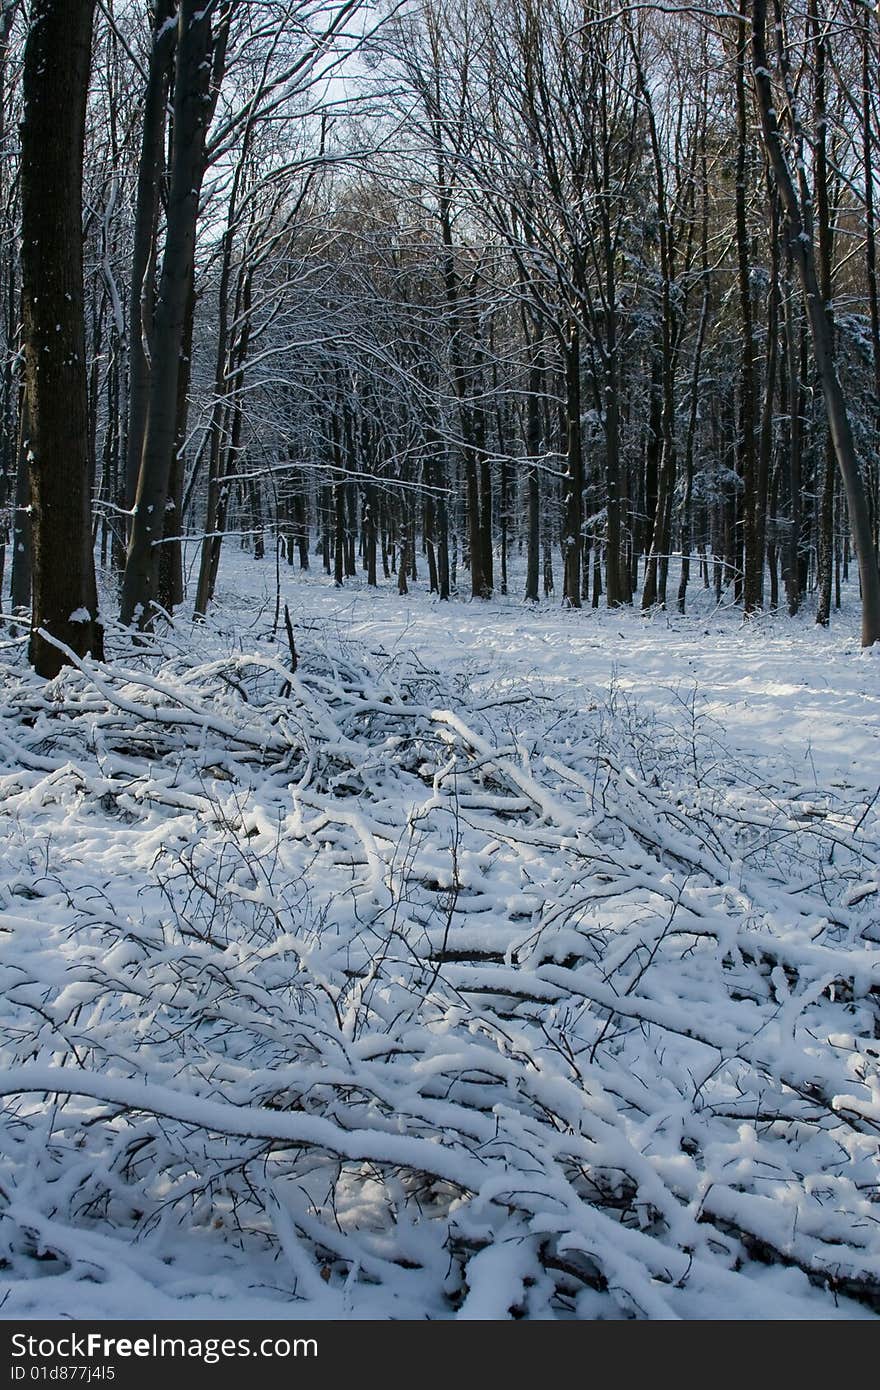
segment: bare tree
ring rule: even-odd
[[[197,0],[181,0],[178,13],[173,109],[173,137],[165,244],[151,341],[149,398],[129,547],[123,581],[120,616],[123,623],[150,626],[159,580],[161,543],[165,532],[165,515],[177,421],[179,372],[187,311],[194,272],[196,228],[201,187],[206,167],[206,138],[213,98],[222,68],[230,14],[228,8],[220,10],[215,36],[213,8],[198,6]]]
[[[862,644],[867,647],[880,640],[880,576],[870,522],[868,503],[854,443],[852,429],[835,361],[833,332],[828,309],[819,284],[813,240],[812,209],[802,152],[802,135],[791,84],[785,84],[782,107],[800,153],[797,160],[799,187],[792,175],[784,133],[777,110],[766,40],[767,0],[752,0],[752,50],[754,79],[766,149],[787,222],[787,241],[800,277],[816,366],[825,402],[829,428],[846,495],[857,553],[862,594]],[[776,29],[783,77],[785,70],[783,29],[778,11]]]

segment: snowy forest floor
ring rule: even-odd
[[[21,639],[0,637],[0,1060],[0,1316],[11,1318],[862,1318],[880,1313],[880,651],[860,652],[854,595],[826,633],[804,616],[766,615],[749,624],[692,585],[692,615],[526,608],[515,598],[442,604],[424,595],[281,572],[300,664],[293,675],[283,621],[275,633],[275,570],[229,551],[209,622],[193,629],[185,615],[139,650],[111,629],[107,658],[43,684],[26,668]]]

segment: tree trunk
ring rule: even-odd
[[[526,446],[529,457],[527,476],[528,517],[527,564],[525,599],[530,602],[539,602],[540,488],[537,460],[542,448],[542,438],[540,404],[539,398],[542,384],[542,374],[536,363],[530,369],[527,405]]]
[[[164,167],[167,99],[177,27],[169,22],[174,12],[174,0],[156,0],[152,43],[144,102],[142,137],[135,212],[129,307],[129,401],[125,483],[125,505],[130,511],[135,501],[149,398],[150,372],[148,357],[155,297],[156,241],[160,182]]]
[[[32,510],[33,592],[30,658],[40,676],[54,677],[67,659],[49,639],[62,641],[78,655],[102,655],[102,630],[98,621],[89,493],[88,411],[84,311],[82,239],[82,181],[85,120],[89,80],[94,0],[34,0],[24,59],[23,94],[24,111],[21,129],[22,297]]]
[[[13,613],[29,610],[31,601],[31,504],[30,467],[28,458],[30,429],[28,419],[27,394],[23,389],[21,396],[18,437],[18,452],[12,529],[13,549],[11,572],[11,601]]]
[[[446,472],[444,464],[439,459],[435,468],[438,488],[438,494],[436,506],[438,586],[440,600],[449,601],[451,578],[450,574],[449,531],[448,512],[446,498]]]
[[[703,123],[700,135],[700,157],[702,209],[701,213],[700,256],[702,284],[701,307],[690,382],[690,404],[685,449],[685,490],[681,509],[682,563],[677,601],[678,612],[684,615],[693,544],[693,501],[694,453],[699,407],[699,390],[703,351],[709,315],[711,295],[711,280],[708,247],[709,213],[709,198],[706,127]]]
[[[135,621],[144,629],[151,624],[153,600],[157,597],[160,551],[176,427],[178,379],[187,307],[194,270],[195,239],[200,190],[205,170],[205,139],[210,110],[212,9],[199,8],[198,0],[180,0],[174,94],[174,135],[165,245],[154,323],[149,402],[130,543],[122,587],[121,620],[126,626]]]
[[[862,593],[861,645],[869,646],[880,639],[880,581],[866,495],[845,402],[835,364],[831,326],[818,281],[811,230],[805,222],[804,209],[789,168],[775,107],[765,41],[766,0],[752,0],[752,47],[755,84],[761,115],[763,136],[788,223],[789,246],[801,280],[816,365],[825,401],[826,411],[838,465],[842,475],[857,554]]]
[[[818,250],[818,277],[830,331],[832,351],[834,346],[833,287],[833,231],[831,223],[828,177],[826,87],[826,49],[817,8],[816,0],[810,0],[808,20],[814,59],[813,77],[814,91],[813,105],[815,136],[814,179]],[[829,626],[832,600],[835,452],[830,432],[826,432],[824,468],[821,472],[821,495],[817,510],[817,572],[818,590],[816,620],[820,626]]]
[[[737,22],[736,80],[737,134],[735,221],[742,350],[740,368],[739,419],[737,449],[737,471],[742,480],[743,610],[746,617],[761,608],[763,589],[763,555],[759,543],[756,425],[755,345],[753,327],[750,245],[746,201],[746,177],[749,127],[745,72],[747,37],[746,19],[742,15]]]
[[[159,603],[169,613],[183,602],[184,593],[182,532],[183,524],[184,452],[187,435],[188,407],[195,308],[195,287],[193,282],[190,287],[184,330],[178,381],[175,435],[169,474],[168,495],[165,508],[162,544],[160,550],[159,583]]]
[[[563,526],[562,543],[563,565],[563,604],[575,608],[581,608],[581,586],[580,582],[583,474],[580,377],[580,336],[577,326],[572,324],[566,351],[566,402],[567,466],[563,481]]]

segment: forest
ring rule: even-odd
[[[880,10],[865,0],[743,0],[743,8],[631,0],[0,0],[0,1278],[0,1318],[873,1319],[880,1313],[880,451],[880,290]]]

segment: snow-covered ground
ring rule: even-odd
[[[748,624],[693,585],[690,615],[562,611],[555,602],[437,603],[417,584],[410,596],[281,571],[300,663],[293,675],[271,560],[258,564],[228,550],[210,623],[195,630],[184,619],[141,651],[111,633],[109,660],[43,685],[25,670],[20,641],[2,643],[0,945],[4,1115],[0,1136],[4,1317],[861,1318],[880,1310],[880,909],[880,657],[859,650],[853,598],[828,631],[774,614]]]

